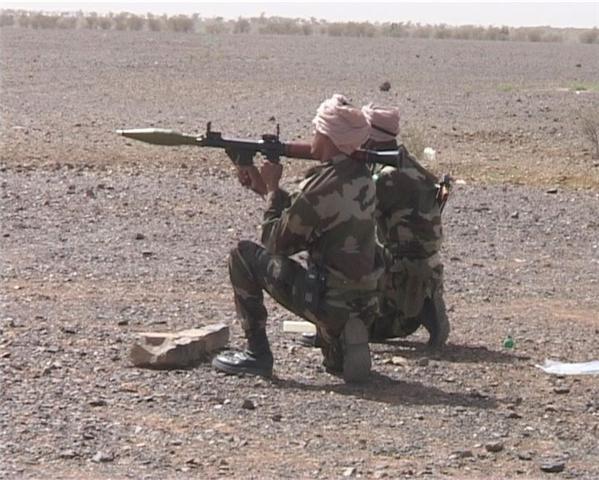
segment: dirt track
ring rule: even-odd
[[[463,478],[599,478],[599,385],[597,377],[554,378],[533,367],[547,357],[573,361],[599,359],[599,174],[572,118],[582,105],[598,105],[599,92],[575,93],[558,89],[592,81],[599,64],[596,46],[316,38],[204,37],[186,35],[79,32],[42,32],[2,29],[0,232],[2,308],[0,314],[0,477],[145,478],[337,478],[346,475],[368,478],[452,477]],[[156,125],[197,132],[208,119],[228,134],[255,137],[274,128],[269,118],[275,115],[287,139],[308,137],[311,115],[320,100],[334,91],[343,91],[360,103],[371,99],[401,104],[406,126],[424,126],[429,143],[439,151],[435,171],[450,169],[468,183],[457,187],[445,213],[446,296],[454,329],[447,350],[435,356],[423,349],[424,335],[373,346],[375,375],[369,386],[349,387],[322,371],[319,352],[302,349],[280,330],[287,313],[273,304],[270,327],[278,377],[273,381],[221,376],[205,365],[191,371],[155,372],[131,368],[127,355],[135,331],[175,329],[234,318],[225,264],[227,251],[241,238],[255,238],[263,202],[236,185],[223,153],[180,148],[164,149],[126,141],[112,133],[113,128]],[[566,462],[562,474],[543,473],[539,466],[550,457]],[[516,339],[515,351],[501,347],[507,333]],[[389,95],[377,91],[383,79],[394,85]],[[287,165],[289,181],[304,167]],[[255,410],[240,408],[246,398],[254,402]],[[242,345],[236,326],[233,345]]]

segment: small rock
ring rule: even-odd
[[[502,451],[504,448],[503,442],[496,441],[494,442],[489,442],[485,444],[485,449],[489,452],[496,453]]]
[[[61,329],[63,333],[68,334],[74,334],[76,333],[76,329],[74,327],[70,326],[63,326]]]
[[[391,363],[394,365],[405,366],[408,364],[408,360],[404,357],[398,356],[393,356],[391,360]]]
[[[253,410],[255,409],[255,405],[252,400],[248,399],[245,399],[242,404],[241,407],[242,409]]]
[[[428,366],[430,362],[428,358],[421,358],[417,361],[417,365],[423,367]]]
[[[188,368],[197,364],[208,357],[211,353],[225,346],[229,339],[229,326],[222,324],[216,324],[194,329],[190,329],[172,333],[147,332],[138,334],[138,339],[130,351],[130,357],[133,364],[139,367],[162,369]]]
[[[389,91],[391,89],[391,85],[389,81],[385,81],[379,86],[379,90],[385,92]]]
[[[570,392],[570,388],[566,386],[556,386],[554,389],[554,393],[559,394],[566,394]]]
[[[388,477],[388,473],[382,470],[378,470],[373,473],[373,478],[375,479],[379,479]]]
[[[137,233],[135,236],[135,240],[144,240],[146,238],[144,234],[140,233]]]
[[[115,459],[112,453],[99,451],[99,452],[96,453],[92,459],[93,462],[98,463],[106,463],[111,462]]]
[[[354,467],[347,467],[343,472],[343,477],[351,477],[356,475],[357,471],[358,470]]]
[[[94,399],[89,402],[89,405],[93,407],[97,407],[106,406],[107,404],[107,402],[105,400],[101,399]]]
[[[545,472],[550,473],[558,473],[562,472],[565,468],[565,462],[558,460],[545,460],[540,465],[540,469]]]
[[[453,456],[451,457],[464,459],[465,458],[472,458],[474,457],[474,453],[470,450],[460,450],[455,452],[451,455]]]
[[[66,459],[71,459],[76,457],[78,455],[72,450],[65,450],[59,453],[59,458]]]
[[[282,419],[283,418],[281,414],[274,414],[271,418],[272,420],[276,422],[280,422]]]
[[[519,212],[517,211],[515,211],[509,216],[514,219],[518,219],[519,217]]]
[[[523,416],[514,411],[511,411],[506,414],[506,418],[511,419],[521,419],[522,417]]]
[[[525,461],[529,461],[532,460],[532,454],[529,452],[519,452],[517,455],[518,459]]]
[[[551,188],[545,191],[547,192],[545,193],[550,194],[556,194],[558,193],[558,189],[556,188]]]

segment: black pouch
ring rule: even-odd
[[[313,313],[317,313],[319,310],[326,286],[326,277],[321,269],[316,265],[311,264],[308,267],[302,280],[295,285],[294,290],[296,301],[302,305],[306,309]]]

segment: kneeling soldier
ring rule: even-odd
[[[247,183],[265,184],[268,195],[268,206],[264,215],[262,246],[249,241],[241,241],[229,257],[229,268],[237,313],[248,342],[248,349],[243,352],[226,352],[214,358],[213,365],[216,369],[231,373],[246,373],[267,376],[272,375],[273,359],[265,329],[267,316],[263,298],[264,290],[288,310],[315,324],[321,338],[325,366],[329,372],[342,374],[345,381],[365,381],[369,376],[371,363],[368,341],[368,328],[378,313],[377,282],[383,267],[377,261],[374,217],[375,187],[367,165],[349,156],[368,139],[370,127],[363,113],[349,104],[343,96],[335,95],[321,104],[313,121],[314,131],[311,147],[312,155],[323,163],[308,172],[297,194],[291,195],[278,187],[283,167],[266,161],[259,172],[253,167],[241,167],[240,178]],[[307,268],[289,257],[301,251],[308,252]]]

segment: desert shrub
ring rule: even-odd
[[[113,17],[114,28],[119,31],[123,31],[127,29],[128,15],[127,13],[120,13],[116,15]]]
[[[112,28],[113,24],[113,18],[103,16],[98,18],[96,28],[100,28],[102,30],[109,30]]]
[[[156,17],[150,13],[148,13],[146,18],[148,27],[149,30],[155,32],[164,30],[163,29],[164,21],[164,18],[158,17]]]
[[[130,15],[127,19],[127,26],[128,30],[136,31],[140,31],[144,29],[145,22],[144,18],[136,15]]]
[[[251,26],[250,21],[244,18],[239,17],[237,21],[235,23],[233,29],[233,33],[236,34],[246,34],[250,33],[251,29]]]
[[[484,34],[484,39],[494,41],[504,41],[509,40],[510,30],[509,32],[509,27],[505,26],[500,27],[488,27]]]
[[[181,14],[173,16],[167,18],[166,24],[167,30],[175,32],[181,32],[188,33],[194,31],[194,20],[191,18]]]
[[[218,17],[206,22],[204,28],[206,33],[211,34],[223,34],[228,32],[227,26],[224,22],[222,17]]]
[[[0,12],[0,27],[11,26],[15,25],[15,17],[13,13],[11,12]]]
[[[77,28],[78,20],[76,17],[64,15],[58,19],[56,26],[60,29],[73,29]]]
[[[57,15],[49,15],[41,13],[34,13],[30,18],[30,26],[35,29],[41,28],[42,29],[53,29],[57,27],[58,21],[60,17]]]
[[[595,27],[595,28],[582,32],[579,36],[579,41],[582,43],[588,44],[599,43],[599,29]]]
[[[595,111],[589,111],[581,112],[581,130],[585,139],[590,143],[593,150],[593,158],[599,159],[599,110]]]
[[[424,25],[416,24],[412,32],[412,37],[419,38],[431,38],[431,37],[433,33],[433,29],[434,27],[430,25]]]
[[[452,32],[446,25],[442,24],[440,25],[435,27],[433,33],[433,38],[438,39],[448,39],[452,37]]]
[[[537,30],[532,30],[527,33],[527,37],[528,41],[533,42],[540,42],[542,38],[541,32]]]
[[[326,33],[331,36],[365,37],[373,37],[376,33],[376,27],[368,22],[335,22],[327,25]]]
[[[304,34],[301,24],[296,20],[277,17],[271,17],[266,20],[266,22],[262,23],[258,30],[259,34],[293,35],[299,35]]]
[[[380,31],[381,35],[391,37],[405,37],[409,36],[409,31],[407,26],[402,22],[385,23],[380,27]]]

